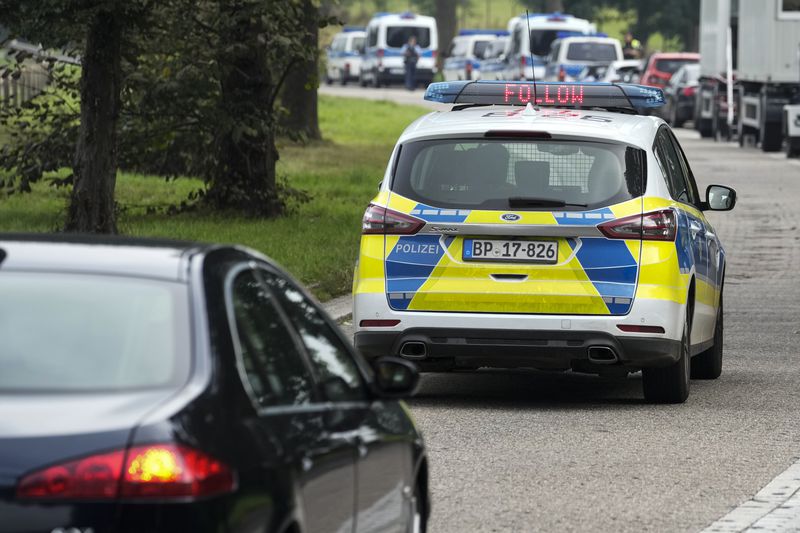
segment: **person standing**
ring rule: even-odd
[[[422,53],[421,49],[417,44],[416,36],[412,34],[408,39],[407,43],[402,47],[402,54],[404,62],[405,80],[405,87],[409,90],[414,91],[416,84],[415,76],[417,63]]]
[[[634,37],[629,30],[625,35],[622,50],[623,48],[623,55],[625,59],[640,59],[642,56],[642,46],[640,41]]]

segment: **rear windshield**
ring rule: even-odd
[[[21,391],[74,392],[115,391],[164,387],[183,382],[188,376],[190,349],[188,298],[183,284],[110,276],[40,273],[0,272],[0,392]]]
[[[473,47],[473,56],[479,58],[483,57],[488,46],[491,41],[485,40],[487,41],[475,41]]]
[[[679,68],[688,63],[697,63],[697,60],[689,59],[657,59],[655,65],[656,70],[670,74],[674,74]]]
[[[363,37],[355,37],[352,39],[351,46],[351,50],[355,51],[359,51],[364,46],[365,38]]]
[[[612,44],[608,43],[604,43],[586,42],[582,43],[578,42],[569,44],[566,59],[578,61],[603,61],[610,62],[618,59],[616,47]]]
[[[408,43],[408,40],[411,35],[415,35],[417,40],[417,45],[422,48],[426,48],[430,47],[430,30],[428,27],[406,26],[390,26],[386,28],[386,43],[388,47],[399,48]]]
[[[402,146],[392,188],[394,192],[430,206],[477,209],[509,209],[509,198],[531,198],[564,201],[566,210],[598,208],[627,200],[641,195],[644,188],[644,153],[639,149],[616,144],[588,142],[485,139],[415,141]],[[552,208],[530,207],[529,210],[552,210]]]

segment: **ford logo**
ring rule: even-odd
[[[520,219],[520,215],[515,214],[511,213],[507,213],[500,216],[501,219],[505,221],[516,221]]]

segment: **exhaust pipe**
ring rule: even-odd
[[[612,348],[605,346],[590,346],[588,349],[588,359],[590,363],[601,365],[608,365],[618,363],[618,356]]]
[[[424,359],[427,354],[427,348],[425,343],[417,341],[410,341],[403,344],[400,350],[400,354],[404,357],[411,359]]]

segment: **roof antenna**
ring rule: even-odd
[[[534,56],[532,50],[531,36],[530,23],[530,16],[527,8],[526,11],[526,21],[528,34],[529,46],[529,52],[531,61],[532,75],[534,97],[533,101],[534,105],[534,109],[539,110],[539,108],[535,105],[538,103],[537,92],[537,88],[536,84],[535,73]]]

